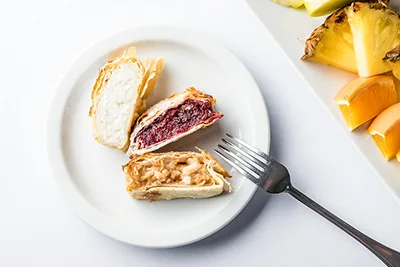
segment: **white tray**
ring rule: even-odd
[[[352,132],[349,131],[345,124],[339,109],[333,99],[339,89],[352,79],[356,75],[321,64],[307,61],[301,61],[300,58],[303,54],[304,50],[304,41],[316,27],[317,27],[324,21],[325,17],[311,18],[304,9],[287,8],[279,5],[269,0],[246,0],[249,6],[259,19],[267,31],[276,42],[296,70],[320,100],[358,150],[372,168],[385,183],[395,195],[398,201],[400,200],[400,164],[395,160],[388,162],[385,160],[364,127]],[[350,145],[349,143],[337,144],[343,146]],[[287,90],[299,90],[296,88],[287,88]],[[316,122],[316,132],[318,129],[318,122]],[[290,73],[286,69],[281,72]],[[329,153],[329,151],[325,151],[321,148],[324,153]],[[399,5],[398,1],[395,4]]]

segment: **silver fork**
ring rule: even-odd
[[[290,180],[290,175],[286,167],[260,150],[251,146],[240,139],[227,133],[227,138],[222,140],[225,145],[218,145],[219,149],[215,150],[217,154],[223,158],[228,163],[247,178],[266,191],[273,194],[278,194],[284,192],[289,194],[314,211],[318,213],[358,241],[373,253],[389,267],[400,267],[400,253],[392,249],[387,247],[367,236],[336,216],[327,210],[293,187]]]

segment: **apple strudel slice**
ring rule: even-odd
[[[134,157],[125,165],[122,168],[126,176],[126,189],[133,199],[148,199],[149,201],[160,200],[168,200],[180,198],[207,198],[219,195],[224,191],[231,192],[232,188],[230,184],[226,179],[231,177],[220,163],[210,154],[204,150],[198,149],[201,153],[192,152],[149,153]]]

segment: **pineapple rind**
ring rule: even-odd
[[[347,16],[343,8],[342,8],[326,18],[325,22],[313,31],[310,36],[306,41],[305,45],[304,54],[301,59],[304,60],[312,60],[339,68],[350,72],[357,73],[357,67],[355,54],[352,42],[351,30],[347,20]]]
[[[399,44],[391,50],[385,54],[385,57],[383,59],[384,61],[395,62],[400,59],[400,44]]]
[[[388,62],[392,70],[393,74],[396,78],[400,80],[400,44],[388,52],[386,54],[384,58],[382,59],[387,62]]]

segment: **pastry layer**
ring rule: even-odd
[[[139,143],[141,148],[149,147],[149,146],[157,144],[165,140],[170,139],[189,130],[197,125],[203,123],[207,124],[222,117],[220,113],[216,112],[212,106],[210,101],[201,101],[190,99],[186,99],[183,103],[176,107],[171,108],[161,115],[150,124],[143,128],[135,137],[135,141]]]
[[[161,101],[148,109],[137,121],[134,127],[131,137],[131,143],[128,152],[129,155],[139,155],[156,150],[166,145],[176,141],[202,128],[204,128],[214,123],[224,116],[221,112],[217,112],[214,108],[216,101],[211,95],[206,94],[191,87],[181,93],[173,95],[167,99]]]
[[[94,138],[101,144],[125,151],[129,145],[129,138],[131,133],[132,127],[139,115],[143,113],[146,108],[146,100],[154,88],[163,66],[163,59],[147,59],[144,64],[136,56],[136,51],[134,47],[129,47],[119,56],[107,62],[100,70],[92,90],[92,103],[89,114],[92,119],[92,125]]]
[[[129,162],[123,166],[123,170],[126,176],[127,186],[127,190],[134,199],[147,199],[151,200],[162,199],[187,198],[204,198],[214,196],[220,194],[225,190],[230,192],[231,188],[225,178],[230,176],[222,166],[206,151],[198,149],[202,153],[186,152],[150,153],[135,157]]]

